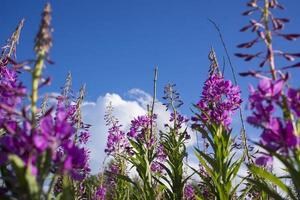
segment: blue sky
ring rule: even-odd
[[[50,55],[55,64],[47,67],[47,72],[53,79],[51,90],[57,89],[61,86],[68,71],[72,71],[75,90],[79,88],[81,84],[86,83],[88,91],[87,99],[92,100],[101,94],[108,92],[116,92],[121,94],[132,88],[137,87],[151,93],[153,66],[159,65],[158,97],[162,96],[163,86],[168,82],[176,83],[184,101],[188,105],[197,100],[200,94],[201,86],[207,75],[208,65],[207,54],[212,44],[216,49],[220,62],[224,53],[217,34],[207,18],[215,20],[221,27],[228,47],[231,54],[237,51],[236,44],[246,41],[254,36],[237,32],[241,27],[247,23],[248,18],[240,15],[245,9],[244,1],[233,0],[229,1],[212,0],[208,1],[192,0],[187,1],[169,0],[129,0],[125,1],[117,0],[108,1],[98,0],[79,1],[69,0],[62,1],[51,1],[53,9],[54,44]],[[40,17],[40,13],[46,1],[22,0],[5,0],[1,1],[0,23],[1,29],[0,36],[2,45],[20,20],[23,16],[26,20],[18,49],[18,60],[33,58],[33,40],[38,28]],[[297,13],[300,6],[298,1],[287,0],[285,4],[288,9],[280,15],[290,17],[293,21],[286,27],[293,32],[300,31],[296,24],[300,24],[300,19]],[[239,72],[249,68],[257,68],[255,63],[244,63],[233,56],[233,61]],[[239,82],[242,86],[244,94],[248,80],[239,77]],[[299,42],[292,45],[292,49],[299,50]],[[232,74],[225,74],[230,78]]]
[[[152,90],[153,69],[156,64],[159,68],[158,91],[157,95],[161,100],[164,85],[169,82],[175,83],[185,103],[183,112],[188,114],[192,103],[197,101],[200,96],[202,84],[206,80],[209,63],[207,57],[210,47],[214,46],[220,62],[225,55],[217,33],[207,19],[211,18],[220,25],[235,67],[239,73],[250,69],[258,69],[256,62],[246,63],[239,59],[234,57],[233,53],[238,52],[236,44],[250,40],[255,36],[248,33],[241,33],[237,31],[248,22],[249,18],[240,16],[245,9],[245,1],[233,0],[229,1],[213,0],[125,0],[89,0],[85,1],[73,0],[66,0],[62,1],[50,1],[53,9],[53,37],[54,43],[49,56],[56,64],[47,67],[46,74],[52,77],[53,81],[52,85],[45,90],[50,91],[58,91],[63,84],[68,71],[72,72],[74,90],[78,90],[82,84],[87,83],[87,93],[86,100],[93,101],[109,92],[118,94],[129,99],[128,91],[133,88],[138,88],[151,94]],[[33,49],[33,41],[39,25],[40,14],[46,1],[42,0],[1,0],[0,23],[1,28],[0,41],[2,45],[15,28],[16,24],[24,17],[26,21],[17,51],[18,60],[34,58]],[[300,20],[299,13],[300,1],[286,0],[285,4],[287,9],[278,15],[292,19],[291,23],[287,24],[287,32],[300,32]],[[253,79],[238,77],[238,81],[242,88],[243,96],[247,97],[247,86]],[[287,42],[278,44],[278,46],[288,45],[288,50],[300,52],[298,41],[291,44]],[[226,63],[226,77],[231,78],[231,73]],[[292,77],[300,76],[298,70],[292,70]],[[293,78],[293,83],[299,86],[299,80]],[[25,83],[29,80],[25,78]]]

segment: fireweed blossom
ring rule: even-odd
[[[184,116],[179,113],[176,112],[176,128],[179,129],[183,128],[184,125],[189,122],[189,118],[188,118]],[[175,113],[171,113],[170,116],[169,122],[174,122],[175,120]],[[187,140],[191,138],[191,137],[188,133],[187,131],[184,132],[185,136],[186,141]],[[168,127],[169,126],[168,124],[164,125]]]
[[[51,32],[51,8],[50,4],[46,4],[42,17],[42,21],[35,42],[36,61],[34,59],[34,66],[30,70],[32,78],[32,88],[30,97],[31,105],[25,105],[28,103],[23,98],[26,94],[26,89],[22,84],[18,76],[18,69],[22,70],[22,64],[18,65],[10,57],[11,51],[15,51],[14,43],[18,42],[19,27],[10,40],[8,46],[10,49],[9,53],[5,56],[5,47],[0,60],[0,129],[1,133],[0,142],[0,161],[1,171],[6,173],[1,173],[2,180],[1,189],[1,197],[5,198],[22,199],[49,199],[51,194],[51,189],[55,182],[57,176],[67,175],[74,180],[82,181],[89,173],[90,169],[88,163],[89,150],[83,147],[83,144],[87,142],[88,136],[87,132],[81,134],[81,141],[76,142],[77,132],[84,131],[87,127],[75,117],[75,112],[77,108],[72,107],[62,106],[63,102],[58,98],[55,114],[53,108],[47,109],[42,105],[42,110],[38,110],[39,88],[50,82],[42,80],[42,71],[52,43]],[[52,180],[48,191],[44,191],[45,181],[48,178]]]
[[[184,199],[187,200],[195,200],[196,198],[194,189],[192,185],[189,184],[185,186],[184,191]]]
[[[298,107],[297,97],[299,99],[299,94],[296,89],[289,88],[286,93],[285,86],[287,78],[274,81],[268,78],[262,78],[259,82],[257,89],[251,86],[249,99],[250,107],[252,114],[247,119],[248,122],[254,126],[262,129],[260,144],[269,149],[277,152],[283,155],[287,156],[290,150],[299,147],[300,142],[300,138],[297,134],[295,128],[293,119],[288,116],[281,117],[277,116],[278,112],[277,109],[286,107],[286,110],[292,110],[298,118],[299,105]],[[270,166],[272,163],[272,156],[262,152],[261,156],[256,159],[256,164],[264,166]]]
[[[151,171],[157,173],[162,173],[163,171],[163,167],[160,165],[162,164],[166,161],[167,157],[166,152],[165,154],[164,148],[162,144],[161,144],[157,146],[156,151],[156,155],[154,161],[153,160],[150,166]]]
[[[109,167],[108,171],[112,174],[120,174],[121,172],[121,170],[119,165],[114,163],[115,164],[111,164]],[[107,184],[111,187],[109,188],[114,188],[116,186],[117,182],[117,177],[115,176],[111,176],[107,177]]]
[[[75,180],[82,180],[87,174],[90,171],[88,163],[88,150],[75,144],[72,138],[75,132],[75,130],[67,120],[68,116],[66,112],[59,107],[54,117],[49,113],[48,113],[40,119],[40,123],[39,127],[32,129],[29,121],[24,120],[23,123],[15,122],[10,122],[5,124],[5,129],[7,133],[3,136],[0,139],[1,156],[2,160],[1,164],[4,164],[7,160],[7,155],[18,155],[23,160],[25,164],[33,169],[33,175],[37,175],[36,167],[38,158],[47,151],[51,151],[51,163],[55,166],[59,173],[69,172]]]
[[[144,116],[139,116],[131,121],[131,124],[129,132],[127,134],[128,137],[134,139],[138,140],[143,141],[147,148],[151,148],[154,145],[155,141],[155,137],[150,132],[152,122],[153,124],[158,116],[154,115],[151,117],[147,115],[142,115]]]
[[[221,124],[228,128],[232,120],[231,116],[240,106],[242,102],[240,95],[240,89],[238,86],[234,86],[230,80],[224,80],[224,78],[221,74],[217,73],[213,73],[205,82],[203,88],[202,95],[200,101],[195,105],[202,111],[201,118],[206,122],[214,122],[218,124]],[[198,119],[193,118],[194,121],[197,121]]]
[[[256,126],[260,126],[264,128],[270,124],[272,114],[275,112],[275,106],[279,101],[284,84],[285,80],[271,81],[273,80],[266,78],[264,78],[260,80],[257,90],[255,90],[253,86],[250,86],[250,94],[249,98],[250,108],[253,112],[252,115],[247,118],[247,121],[251,124]]]
[[[161,165],[166,159],[166,155],[164,151],[163,145],[157,143],[155,136],[154,134],[150,132],[151,130],[151,124],[154,123],[157,116],[153,115],[152,119],[151,117],[147,115],[142,115],[144,116],[139,116],[131,121],[131,126],[129,131],[127,134],[128,137],[132,139],[138,140],[144,144],[147,149],[151,149],[151,148],[155,147],[155,157],[153,161],[151,162],[150,167],[151,171],[155,173],[162,173],[163,169]]]
[[[5,60],[1,60],[0,65],[0,125],[2,125],[5,121],[9,121],[16,108],[20,106],[22,102],[22,98],[26,95],[26,89],[18,79],[17,71],[12,67],[14,66],[10,66],[11,62],[7,59],[3,59]]]
[[[176,124],[179,129],[183,127],[181,126],[189,121],[189,120],[188,118],[178,113],[176,113],[176,120],[177,124]],[[175,118],[175,113],[171,113],[169,121],[172,122],[174,122]]]
[[[95,196],[93,200],[106,200],[106,196],[105,198],[106,194],[106,190],[107,190],[102,184],[97,190],[95,194]]]
[[[291,110],[294,112],[297,117],[300,117],[300,90],[292,89],[294,88],[289,88],[287,94],[288,99]]]
[[[129,145],[125,132],[121,130],[122,124],[121,126],[117,120],[115,123],[114,122],[110,128],[109,126],[108,133],[107,143],[106,145],[105,152],[109,155],[119,154],[119,153],[123,152],[127,149]]]
[[[122,126],[119,122],[119,121],[113,114],[113,107],[111,103],[109,103],[106,108],[106,112],[104,118],[106,122],[106,126],[108,127],[108,135],[106,145],[105,152],[108,156],[112,156],[115,158],[119,157],[120,155],[129,150],[129,142],[127,138],[126,133],[122,130]]]

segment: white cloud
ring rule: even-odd
[[[107,134],[107,128],[105,124],[104,118],[106,106],[111,102],[114,109],[114,114],[119,120],[125,129],[128,129],[130,123],[133,118],[147,113],[147,105],[151,104],[152,100],[152,96],[142,90],[138,89],[131,89],[128,93],[128,100],[123,98],[119,95],[114,93],[108,93],[103,96],[99,96],[95,102],[84,102],[82,109],[82,113],[84,122],[92,125],[91,130],[90,128],[91,136],[88,145],[91,151],[91,155],[90,164],[92,169],[92,173],[97,173],[101,169],[105,156],[104,150],[106,145]],[[164,129],[164,124],[169,121],[169,116],[170,112],[166,110],[165,106],[160,102],[156,102],[154,111],[158,116],[157,122],[157,126],[160,130]],[[193,139],[190,141],[195,141],[195,134],[191,134]],[[189,145],[193,144],[193,142],[190,142]]]

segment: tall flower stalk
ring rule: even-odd
[[[246,31],[251,29],[258,34],[257,38],[251,42],[245,43],[238,45],[239,48],[249,48],[258,42],[263,41],[267,50],[252,54],[235,54],[239,57],[244,58],[245,61],[249,61],[255,58],[263,59],[259,67],[263,67],[267,62],[271,70],[266,72],[260,71],[251,71],[240,74],[244,76],[250,75],[259,78],[259,83],[256,89],[251,85],[249,100],[250,108],[252,113],[247,119],[248,123],[256,127],[262,131],[260,142],[256,143],[261,149],[260,154],[256,159],[256,165],[252,164],[248,166],[250,171],[254,174],[254,178],[247,178],[249,182],[256,186],[256,189],[262,192],[260,199],[269,199],[270,197],[276,199],[299,199],[300,195],[299,170],[300,157],[299,150],[299,122],[298,107],[296,102],[299,96],[299,91],[288,85],[289,74],[284,72],[285,70],[300,66],[298,63],[283,67],[276,66],[275,57],[279,56],[290,62],[295,60],[296,57],[300,57],[300,53],[291,53],[280,50],[275,50],[273,44],[275,37],[280,37],[289,41],[292,41],[300,37],[300,34],[288,34],[282,33],[285,24],[290,20],[286,18],[279,18],[274,15],[275,10],[282,10],[285,8],[276,0],[251,0],[246,5],[251,8],[242,14],[245,15],[251,15],[256,12],[262,16],[257,20],[252,19],[249,24],[241,29],[241,31]],[[278,159],[283,165],[286,175],[282,178],[272,173],[273,163],[274,158]],[[287,185],[285,181],[291,182]],[[280,193],[277,188],[281,191]]]
[[[204,185],[208,187],[208,193],[199,196],[200,199],[208,199],[211,195],[220,200],[229,200],[235,198],[237,194],[237,189],[241,182],[234,186],[233,181],[236,177],[244,158],[244,156],[237,158],[236,153],[233,152],[233,140],[231,137],[232,128],[231,130],[230,126],[232,119],[232,115],[239,107],[241,103],[240,90],[238,86],[234,86],[230,81],[225,80],[222,74],[218,70],[210,69],[210,74],[204,85],[201,98],[199,102],[194,106],[198,110],[193,118],[193,129],[201,133],[204,138],[208,141],[209,149],[205,152],[195,147],[195,153],[205,173],[199,172],[196,168],[194,170],[200,177]]]
[[[34,68],[32,74],[32,84],[31,105],[31,114],[33,125],[36,126],[37,103],[38,99],[38,91],[39,83],[41,78],[42,70],[44,66],[44,62],[47,56],[52,45],[51,28],[51,7],[49,3],[45,6],[43,13],[42,14],[42,20],[41,22],[39,31],[35,39],[35,47],[34,49],[36,53],[36,59]]]
[[[159,149],[159,144],[157,140],[155,125],[155,121],[157,117],[154,113],[154,107],[156,94],[154,94],[152,105],[148,107],[149,109],[147,114],[134,118],[131,122],[129,130],[125,136],[124,132],[120,128],[121,126],[117,123],[115,123],[110,127],[106,151],[108,153],[111,155],[118,155],[118,157],[125,158],[128,163],[133,166],[136,171],[141,182],[140,183],[133,180],[127,175],[119,174],[108,172],[108,174],[112,174],[117,176],[118,178],[128,182],[136,187],[140,194],[132,194],[136,199],[151,200],[156,198],[157,192],[157,183],[154,178],[155,174],[160,171],[160,167],[157,163],[157,156]],[[156,68],[154,78],[154,93],[156,93],[157,70]],[[123,149],[123,154],[119,154],[119,149]],[[124,155],[124,150],[127,152]]]
[[[249,9],[242,13],[243,16],[250,16],[256,14],[260,17],[257,19],[251,19],[249,23],[245,26],[240,29],[241,32],[252,31],[250,32],[255,33],[255,38],[251,41],[240,44],[236,46],[241,49],[251,49],[255,45],[263,43],[263,50],[255,53],[236,53],[235,55],[243,59],[248,62],[255,59],[259,60],[259,67],[263,67],[268,64],[270,70],[264,72],[260,70],[242,73],[240,74],[244,76],[248,75],[252,76],[261,77],[260,73],[264,73],[271,74],[272,79],[275,80],[278,78],[278,70],[275,65],[276,61],[275,58],[280,57],[290,62],[294,61],[296,57],[300,57],[299,53],[286,52],[278,49],[274,49],[273,44],[275,38],[280,38],[284,39],[288,41],[293,41],[300,37],[300,34],[294,34],[296,33],[289,34],[283,33],[284,28],[286,23],[290,22],[289,18],[284,18],[276,17],[274,13],[275,13],[279,10],[283,10],[284,9],[283,5],[276,0],[251,0],[246,4]],[[286,69],[290,68],[299,67],[299,63],[280,68],[278,69]]]
[[[108,127],[108,134],[107,142],[105,150],[105,153],[112,158],[111,162],[106,170],[107,177],[105,182],[108,189],[106,196],[109,196],[110,199],[126,199],[130,198],[129,193],[129,183],[118,177],[119,176],[123,176],[121,177],[127,176],[127,168],[128,164],[126,159],[128,155],[129,146],[129,142],[124,131],[121,130],[122,126],[120,125],[118,120],[113,114],[113,107],[111,101],[106,108],[105,120]],[[116,193],[115,191],[119,191]]]
[[[181,115],[177,110],[182,104],[182,101],[180,100],[179,93],[175,90],[174,85],[168,84],[165,88],[164,92],[165,96],[163,97],[166,101],[167,110],[171,109],[170,124],[165,125],[167,129],[166,131],[161,131],[160,136],[160,143],[162,144],[163,158],[163,162],[159,163],[165,172],[159,177],[167,183],[161,185],[166,185],[165,199],[176,200],[180,200],[184,198],[184,188],[187,181],[190,177],[185,177],[184,170],[184,160],[187,156],[187,150],[186,143],[191,136],[187,133],[187,125],[188,119]]]
[[[37,104],[39,87],[46,84],[40,84],[44,62],[51,46],[50,16],[51,10],[50,4],[47,4],[42,15],[42,20],[40,29],[35,41],[35,49],[37,57],[32,73],[31,107],[26,105],[24,99],[26,88],[19,79],[17,72],[20,68],[8,53],[1,61],[0,102],[0,128],[4,133],[0,138],[0,160],[1,188],[0,199],[29,199],[36,200],[45,199],[49,200],[54,198],[53,189],[58,177],[63,176],[63,192],[55,198],[57,199],[66,199],[66,194],[72,189],[66,184],[68,179],[75,181],[81,181],[89,174],[88,157],[89,151],[80,144],[74,142],[75,124],[72,118],[71,107],[65,107],[60,97],[57,98],[57,103],[55,108],[50,108],[44,107],[40,113]],[[15,43],[10,42],[10,46],[13,50],[8,52],[15,52]],[[17,29],[18,34],[14,34],[13,38],[17,41],[20,28]],[[68,193],[69,198],[75,199],[75,193]]]

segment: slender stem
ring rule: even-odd
[[[176,132],[177,134],[177,113],[176,108],[174,104],[173,96],[171,95],[173,95],[173,91],[172,91],[170,91],[171,99],[171,105],[174,115],[174,129]],[[170,87],[171,90],[174,88],[172,87]]]
[[[158,68],[156,65],[154,72],[153,87],[153,98],[150,112],[151,122],[151,126],[150,133],[152,137],[153,134],[153,123],[154,109],[156,98],[157,88],[156,90],[157,86],[157,82],[158,72]]]
[[[35,64],[34,70],[32,74],[32,90],[31,101],[32,123],[34,129],[36,125],[36,119],[37,107],[38,93],[39,81],[41,77],[42,71],[42,69],[44,65],[45,54],[46,53],[42,52],[38,54],[38,56],[37,60]]]
[[[58,177],[56,174],[55,174],[52,179],[50,183],[49,188],[46,195],[46,200],[51,200],[52,196],[51,194],[54,186]]]
[[[264,7],[263,15],[266,37],[264,40],[268,50],[268,55],[267,55],[269,60],[271,72],[273,80],[276,80],[276,75],[275,66],[274,55],[272,43],[272,32],[270,31],[269,24],[269,0],[265,0]]]

